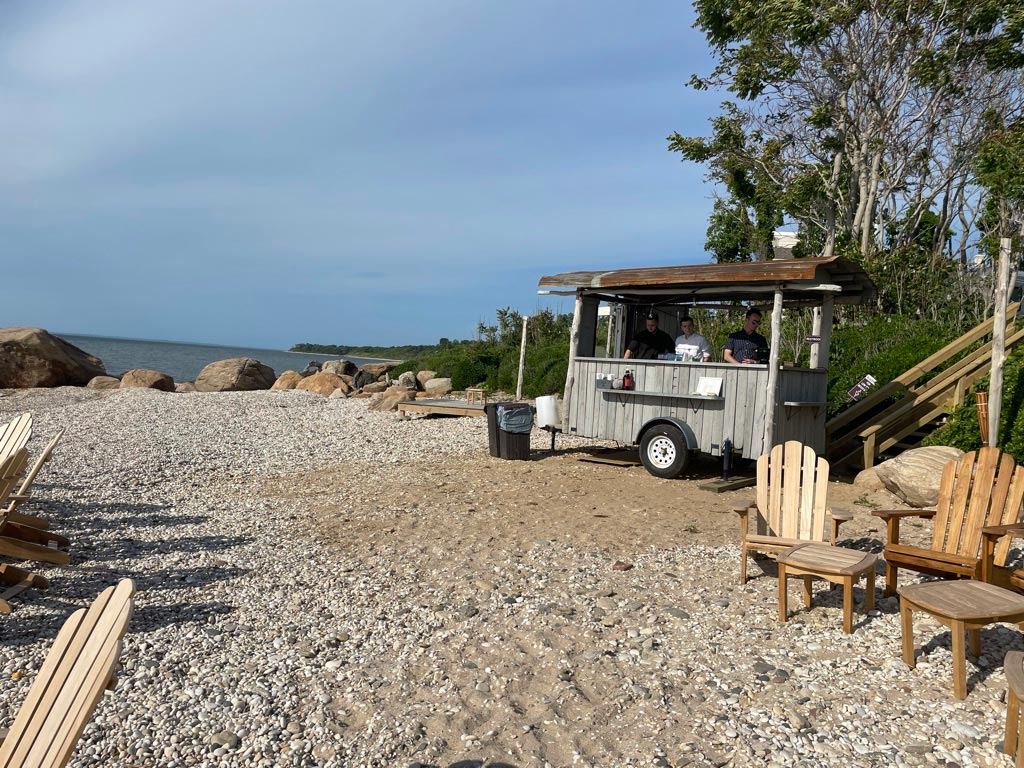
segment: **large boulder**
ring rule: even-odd
[[[400,374],[397,379],[397,385],[407,388],[410,388],[414,390],[418,388],[418,382],[413,371],[407,371]]]
[[[367,363],[359,367],[359,371],[363,371],[372,375],[377,379],[389,372],[400,364],[398,361],[389,361],[385,362]]]
[[[356,389],[360,389],[371,383],[377,382],[379,376],[367,371],[359,369],[353,377],[353,385]]]
[[[447,394],[452,391],[451,378],[434,378],[427,381],[424,385],[424,391],[432,397],[439,397]]]
[[[158,371],[147,369],[131,369],[122,375],[119,388],[149,388],[172,393],[175,389],[173,377]]]
[[[296,389],[315,393],[327,396],[331,395],[336,390],[346,385],[336,374],[325,372],[320,372],[304,378],[296,385]]]
[[[86,385],[87,388],[94,389],[117,389],[120,385],[120,380],[115,377],[104,375],[100,375],[92,378]]]
[[[106,374],[103,363],[97,358],[40,328],[12,327],[0,329],[0,388],[52,387],[70,385],[85,386],[92,378]]]
[[[284,371],[278,378],[271,387],[272,390],[288,390],[295,389],[299,382],[303,381],[303,374],[293,371]]]
[[[437,377],[437,372],[435,371],[424,370],[417,373],[416,378],[422,390],[426,382]]]
[[[361,392],[369,394],[380,394],[387,390],[389,386],[385,381],[375,381],[365,385],[361,388]]]
[[[870,467],[859,472],[854,479],[853,485],[866,491],[875,491],[884,490],[886,487],[879,476],[876,467]]]
[[[300,375],[304,377],[312,375],[320,371],[321,369],[321,364],[317,361],[313,360],[308,363],[302,370]]]
[[[175,384],[175,392],[182,393],[190,393],[198,391],[194,383],[190,381],[186,381],[184,382],[179,382]]]
[[[211,363],[204,367],[194,382],[198,392],[244,391],[269,389],[275,383],[275,374],[272,368],[253,358],[232,358]]]
[[[339,375],[350,376],[354,376],[358,370],[357,366],[351,361],[347,359],[339,359],[337,360],[330,360],[323,363],[321,370]]]
[[[415,397],[416,388],[411,388],[399,386],[392,386],[385,391],[380,398],[372,401],[368,407],[369,410],[383,411],[396,411],[399,403]]]
[[[949,461],[957,459],[964,454],[960,449],[946,446],[931,446],[909,450],[892,459],[877,465],[875,470],[878,477],[888,490],[915,508],[934,507],[937,503],[939,486],[943,468]]]

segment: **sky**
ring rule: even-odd
[[[572,310],[568,300],[537,296],[540,276],[567,271],[707,262],[703,242],[712,200],[703,170],[666,151],[669,133],[704,134],[722,96],[685,87],[692,73],[708,73],[712,63],[687,3],[588,0],[324,2],[50,0],[0,4],[0,246],[6,289],[0,307],[0,326],[39,326],[57,332],[279,348],[301,343],[398,345],[472,337],[479,322],[493,322],[496,308]]]

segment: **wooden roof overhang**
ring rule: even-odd
[[[837,256],[828,258],[790,259],[743,263],[689,265],[602,271],[570,272],[541,277],[539,293],[595,295],[606,301],[630,304],[675,301],[694,302],[701,299],[709,301],[770,301],[778,288],[782,290],[787,304],[817,304],[825,294],[831,294],[836,303],[856,304],[872,300],[876,295],[876,287],[866,273],[852,260]]]

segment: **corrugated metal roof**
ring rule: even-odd
[[[834,285],[841,288],[835,299],[845,302],[860,302],[874,297],[876,290],[870,278],[854,261],[842,257],[793,259],[740,263],[689,265],[628,269],[609,271],[588,271],[570,272],[542,277],[538,284],[543,289],[586,289],[627,296],[642,289],[645,296],[654,293],[697,295],[719,293],[728,288],[743,289],[746,294],[771,294],[778,285],[813,290],[814,285]]]

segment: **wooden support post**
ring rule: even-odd
[[[820,337],[821,331],[821,327],[822,311],[821,307],[813,307],[812,331],[812,335]],[[809,367],[814,369],[819,367],[819,343],[812,343],[810,348],[809,363]]]
[[[612,338],[612,331],[614,319],[614,313],[609,306],[608,325],[606,337],[606,344],[605,357],[609,359],[611,350]]]
[[[613,357],[617,359],[622,358],[624,353],[625,339],[625,309],[623,305],[618,304],[614,306],[615,322],[615,338],[613,348]]]
[[[817,364],[810,367],[814,368],[822,368],[827,369],[829,365],[831,335],[833,326],[834,300],[834,294],[829,293],[824,295],[822,299],[820,325],[817,335],[820,335],[821,340],[817,347]]]
[[[774,443],[780,348],[781,336],[782,308],[783,293],[780,286],[775,290],[771,324],[772,328],[769,351],[767,392],[762,452],[769,452]]]
[[[526,351],[527,331],[529,316],[523,316],[523,324],[517,381],[516,396],[517,401],[522,400],[522,391],[524,376],[525,355]]]
[[[565,388],[562,401],[562,427],[563,433],[568,434],[569,428],[569,416],[572,403],[571,394],[574,382],[574,367],[579,337],[580,326],[583,308],[583,295],[581,290],[577,292],[569,343],[569,356]]]
[[[1003,385],[1003,371],[1005,360],[1006,321],[1008,292],[1008,280],[1010,271],[1011,239],[1005,237],[1000,239],[999,257],[995,285],[995,298],[990,380],[988,404],[988,445],[994,446],[998,445],[1000,415]]]

